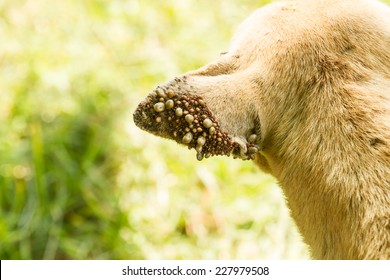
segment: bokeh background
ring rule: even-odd
[[[138,103],[159,84],[183,72],[197,68],[218,57],[220,52],[225,50],[237,25],[254,10],[268,2],[251,0],[166,0],[90,0],[86,1],[8,0],[0,3],[0,259],[308,259],[307,250],[289,216],[282,193],[273,178],[260,172],[251,162],[217,157],[198,162],[195,153],[170,141],[152,136],[137,128],[132,122],[132,113]]]

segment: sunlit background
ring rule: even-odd
[[[166,1],[144,0],[75,0],[61,1],[39,0],[9,0],[0,2],[0,259],[308,259],[307,250],[289,216],[282,193],[273,178],[262,173],[250,162],[217,156],[198,163],[194,152],[167,140],[155,137],[137,128],[132,121],[132,113],[138,103],[159,84],[183,72],[197,68],[215,58],[227,48],[229,40],[238,24],[254,10],[267,2],[251,0],[172,0]]]

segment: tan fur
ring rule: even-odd
[[[259,136],[256,143],[264,149],[256,155],[255,162],[264,170],[277,178],[286,196],[291,213],[305,241],[310,246],[313,259],[390,259],[390,9],[380,2],[364,0],[323,0],[315,1],[304,0],[274,3],[255,11],[239,28],[232,41],[230,49],[216,61],[197,70],[185,74],[186,83],[181,88],[202,96],[224,130],[244,142],[254,129]]]
[[[277,3],[258,10],[243,23],[233,40],[230,50],[218,61],[187,75],[199,89],[195,92],[204,96],[223,127],[237,136],[244,135],[251,129],[254,116],[258,115],[260,120],[263,151],[255,161],[278,179],[286,195],[291,212],[306,242],[310,245],[313,257],[323,259],[390,259],[390,12],[388,8],[372,1],[341,1],[308,1]]]

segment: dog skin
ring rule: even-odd
[[[229,155],[254,161],[262,170],[271,174],[279,181],[287,200],[287,204],[305,242],[309,245],[312,257],[316,259],[390,259],[390,8],[380,2],[364,0],[303,0],[272,3],[256,11],[241,24],[232,40],[230,48],[215,61],[197,70],[186,73],[160,86],[141,103],[134,114],[134,121],[139,127],[157,135],[174,140],[196,150],[198,159],[214,155]]]

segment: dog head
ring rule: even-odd
[[[314,1],[282,2],[269,5],[256,11],[241,24],[232,40],[229,49],[213,62],[197,70],[186,73],[158,87],[137,108],[133,117],[137,126],[156,135],[174,140],[196,150],[197,159],[214,155],[232,155],[245,159],[253,159],[267,171],[273,168],[273,163],[288,159],[287,154],[297,152],[305,141],[304,137],[317,137],[313,131],[297,128],[318,126],[318,120],[335,113],[331,104],[341,98],[338,93],[344,91],[346,84],[363,83],[370,79],[369,70],[383,67],[383,76],[389,70],[384,61],[389,61],[388,52],[382,51],[389,46],[389,37],[385,42],[380,34],[390,34],[388,27],[383,26],[373,17],[367,16],[373,5],[377,11],[379,3],[375,2],[361,1],[355,5],[351,5],[351,1],[329,1]],[[314,149],[322,139],[314,139],[306,150]]]

